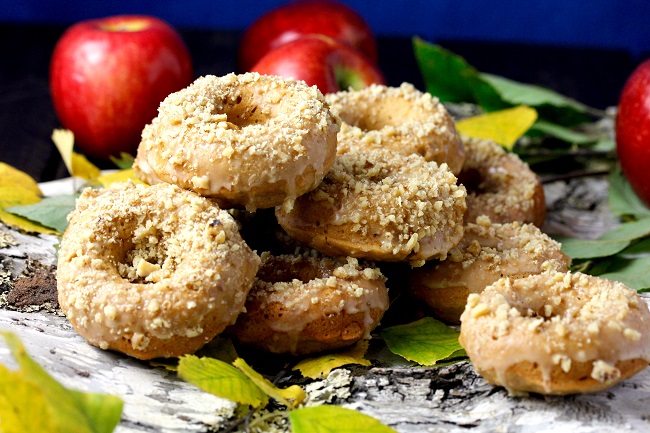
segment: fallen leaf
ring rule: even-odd
[[[39,197],[42,195],[39,187],[36,181],[26,173],[15,168],[5,163],[0,162],[0,188],[12,188],[21,190],[21,194],[24,193]],[[0,195],[1,200],[4,195]]]
[[[52,133],[51,138],[59,152],[66,167],[68,171],[71,175],[73,171],[72,156],[74,144],[74,135],[72,131],[65,129],[54,129]]]
[[[646,290],[650,288],[650,274],[647,269],[650,269],[650,256],[644,257],[627,258],[623,257],[616,257],[607,264],[607,271],[598,275],[598,276],[623,283],[630,288],[638,291],[642,290]]]
[[[62,196],[47,197],[36,203],[22,206],[15,206],[7,208],[6,211],[18,216],[22,217],[48,228],[52,229],[59,233],[63,233],[68,226],[67,215],[74,210],[76,205],[76,195],[60,195]]]
[[[625,177],[619,165],[616,165],[609,175],[608,182],[608,204],[611,211],[618,216],[646,217],[650,216],[650,209],[643,204],[632,188],[629,182]]]
[[[289,418],[293,433],[356,433],[360,432],[367,433],[396,433],[395,430],[383,424],[375,418],[357,411],[338,406],[330,405],[319,405],[321,406],[306,407],[293,410],[289,413]]]
[[[56,231],[42,226],[22,217],[13,214],[4,210],[7,208],[38,203],[41,199],[41,192],[36,181],[27,174],[7,164],[0,162],[0,220],[5,224],[27,232],[33,232],[51,234],[56,234]]]
[[[132,181],[136,183],[144,183],[135,176],[134,169],[130,168],[130,169],[121,170],[106,174],[98,176],[96,179],[103,187],[107,187],[114,183],[121,182]]]
[[[52,134],[51,138],[59,152],[68,171],[71,176],[82,178],[88,180],[96,179],[100,174],[100,170],[94,165],[84,156],[73,151],[74,145],[74,135],[72,131],[65,129],[55,129]]]
[[[516,107],[501,110],[479,115],[461,120],[456,123],[456,128],[461,135],[483,139],[490,139],[511,150],[518,139],[526,133],[535,122],[537,118],[537,114],[536,110],[530,107],[521,105]]]
[[[650,235],[650,217],[647,216],[638,220],[629,222],[625,222],[607,232],[597,239],[563,238],[557,237],[562,245],[562,251],[573,259],[584,259],[611,256],[622,251],[630,245],[633,241]]]
[[[301,403],[306,396],[304,391],[299,385],[294,385],[287,388],[281,388],[277,387],[272,383],[254,370],[241,358],[237,358],[232,364],[241,371],[264,392],[269,396],[280,402],[289,408],[295,407]]]
[[[180,358],[178,366],[178,374],[184,380],[195,385],[204,391],[240,404],[249,405],[256,408],[265,406],[268,402],[268,395],[245,374],[239,369],[225,362],[212,358],[198,357],[194,355],[187,355]]]
[[[120,152],[119,158],[114,156],[109,156],[109,158],[118,168],[123,170],[132,168],[133,163],[135,158],[131,154],[124,152]]]
[[[88,180],[93,180],[100,176],[101,172],[100,169],[90,162],[85,156],[75,152],[72,152],[72,170],[71,174],[73,176]]]
[[[364,358],[366,352],[368,348],[368,340],[362,340],[347,350],[340,352],[330,353],[314,358],[306,358],[297,363],[292,370],[299,370],[304,377],[315,379],[327,377],[332,370],[345,365],[356,364],[366,366],[370,366],[371,362]]]
[[[389,349],[394,353],[422,365],[430,366],[453,355],[462,348],[458,341],[459,332],[443,323],[432,318],[427,317],[405,325],[399,325],[383,329],[382,335]]]
[[[0,426],[3,433],[14,432],[89,433],[111,433],[119,422],[121,417],[123,402],[120,398],[110,395],[82,392],[65,388],[30,358],[17,336],[8,332],[0,332],[7,344],[20,369],[15,372],[0,366]]]

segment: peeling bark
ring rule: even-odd
[[[563,397],[512,397],[502,388],[489,385],[474,370],[470,362],[465,361],[445,367],[427,368],[398,365],[368,368],[355,366],[336,370],[326,380],[305,382],[302,378],[291,378],[282,382],[282,387],[299,382],[307,390],[309,404],[333,403],[356,409],[376,418],[400,432],[490,432],[497,431],[512,432],[569,431],[594,433],[627,431],[650,431],[650,369],[645,371],[607,391],[595,394]],[[152,432],[175,433],[217,431],[234,415],[234,405],[230,402],[205,393],[177,378],[176,374],[163,368],[90,346],[74,330],[56,306],[53,292],[56,237],[33,236],[0,227],[0,329],[13,331],[21,338],[31,356],[64,385],[75,389],[116,394],[125,400],[123,419],[116,431],[121,433]],[[567,182],[555,182],[546,186],[549,213],[545,231],[583,237],[595,237],[617,223],[604,204],[608,183],[602,179],[577,179]],[[17,368],[7,348],[0,339],[0,363]]]

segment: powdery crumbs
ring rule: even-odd
[[[12,289],[7,294],[6,299],[8,308],[29,312],[44,309],[48,311],[54,311],[59,308],[55,274],[56,270],[56,266],[48,266],[29,260],[25,269],[21,275],[14,281]]]

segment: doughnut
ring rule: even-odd
[[[338,148],[340,153],[354,147],[371,148],[382,147],[405,155],[418,153],[428,161],[434,161],[439,164],[446,163],[455,175],[460,171],[465,157],[463,144],[456,131],[453,120],[439,100],[428,93],[422,93],[411,84],[404,83],[399,87],[391,87],[375,84],[357,91],[342,91],[325,96],[333,111],[339,115],[342,121],[341,128],[338,134]]]
[[[466,208],[464,187],[457,185],[455,176],[448,170],[447,165],[428,162],[418,155],[405,156],[386,149],[372,149],[365,151],[350,151],[339,155],[334,165],[320,185],[314,190],[298,198],[289,209],[285,206],[276,208],[276,216],[280,225],[294,239],[328,256],[348,256],[372,260],[417,262],[428,259],[445,257],[448,251],[460,241],[463,230],[462,219]]]
[[[150,187],[129,182],[116,184],[103,190],[85,189],[69,217],[69,225],[62,237],[58,258],[57,280],[58,297],[61,308],[77,332],[91,344],[103,349],[115,350],[140,359],[178,356],[196,351],[231,324],[242,310],[261,260],[242,240],[232,217],[208,199],[174,185],[163,183]]]
[[[537,175],[516,154],[505,151],[501,146],[494,141],[462,137],[465,146],[466,158],[462,169],[458,176],[459,181],[467,188],[467,211],[465,215],[465,223],[474,222],[478,216],[487,215],[494,223],[505,223],[515,221],[534,224],[539,227],[543,225],[546,214],[546,207],[543,187]]]
[[[477,371],[490,383],[504,387],[514,394],[531,392],[556,395],[596,392],[612,386],[645,368],[650,360],[650,311],[647,304],[636,292],[621,283],[580,273],[550,271],[514,280],[504,278],[487,287],[481,294],[469,294],[466,308],[461,317],[460,341]]]
[[[451,250],[445,261],[430,261],[422,267],[409,270],[409,292],[416,298],[425,302],[435,315],[441,320],[457,324],[465,307],[466,301],[470,293],[479,293],[487,286],[503,277],[518,278],[533,274],[538,274],[550,269],[566,272],[571,261],[561,250],[561,245],[542,232],[535,225],[516,222],[502,224],[492,223],[487,216],[477,217],[476,222],[467,224],[464,229],[464,235],[458,245]]]
[[[351,345],[361,339],[368,338],[388,307],[389,303],[385,280],[378,268],[360,264],[355,258],[339,259],[329,258],[307,253],[299,255],[274,255],[263,252],[261,266],[246,303],[246,310],[228,330],[240,343],[273,353],[306,354],[332,350]]]
[[[229,74],[222,77],[210,76],[200,77],[188,87],[170,95],[160,104],[157,117],[144,128],[134,165],[138,177],[144,181],[164,181],[215,199],[222,208],[245,207],[250,210],[274,207],[303,194],[316,187],[334,162],[340,119],[332,114],[322,94],[314,87],[308,87],[304,82],[253,73]]]

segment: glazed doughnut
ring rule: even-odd
[[[223,207],[243,206],[250,210],[273,207],[301,195],[317,186],[333,163],[335,157],[340,120],[332,114],[322,94],[314,87],[308,87],[304,82],[253,73],[229,74],[223,77],[205,76],[198,79],[188,87],[170,95],[160,104],[158,116],[144,129],[134,166],[138,177],[146,182],[159,180],[175,184],[216,200]]]
[[[231,323],[242,310],[260,261],[242,240],[232,217],[207,199],[173,185],[163,183],[150,187],[130,182],[117,184],[104,190],[86,189],[78,199],[76,210],[70,214],[69,225],[62,238],[57,268],[58,297],[61,308],[77,331],[91,344],[104,349],[116,350],[140,359],[178,356],[196,351]]]
[[[386,149],[373,149],[365,151],[352,150],[339,155],[333,167],[319,186],[314,190],[298,198],[291,208],[277,207],[276,214],[279,223],[291,237],[328,256],[348,256],[373,260],[414,262],[443,257],[462,237],[463,228],[462,221],[465,210],[465,188],[457,185],[455,176],[448,170],[446,165],[426,161],[418,155],[403,156]]]
[[[514,280],[504,278],[487,287],[481,294],[471,294],[461,318],[460,340],[476,369],[488,382],[503,386],[513,393],[535,392],[545,394],[566,394],[594,392],[608,388],[645,368],[650,360],[650,311],[647,304],[636,292],[620,283],[580,273],[567,273],[551,271]]]
[[[358,91],[343,91],[325,96],[334,111],[341,117],[342,123],[338,136],[339,152],[344,152],[348,149],[356,147],[369,148],[386,148],[405,155],[418,154],[422,156],[428,161],[434,161],[439,164],[446,163],[455,175],[459,172],[465,159],[463,144],[456,131],[453,120],[439,100],[428,93],[422,93],[411,84],[404,83],[399,87],[390,87],[374,84]]]
[[[388,307],[389,301],[384,277],[377,268],[361,264],[355,259],[340,260],[322,257],[312,254],[274,256],[263,252],[261,266],[246,303],[246,310],[228,330],[241,343],[274,353],[305,354],[331,350],[351,345],[363,338],[368,338]]]
[[[478,216],[487,215],[494,223],[505,223],[515,221],[526,223],[532,223],[539,227],[543,225],[546,213],[546,207],[543,187],[537,175],[516,154],[507,152],[494,141],[462,137],[465,146],[466,158],[458,179],[467,189],[467,211],[465,215],[465,223],[474,222]]]
[[[487,216],[482,216],[474,223],[467,224],[464,229],[464,235],[458,245],[451,250],[445,261],[432,261],[423,266],[409,271],[409,292],[416,298],[424,301],[439,319],[452,323],[459,323],[469,293],[479,293],[487,286],[503,277],[518,278],[551,270],[566,272],[571,261],[561,250],[561,245],[542,232],[535,225],[516,222],[503,224],[492,223]]]

